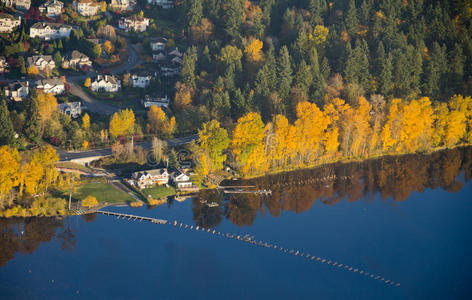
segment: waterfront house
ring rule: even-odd
[[[153,78],[151,74],[144,72],[139,72],[131,75],[130,78],[131,85],[134,87],[143,88],[147,87],[150,83],[152,79]]]
[[[75,0],[73,4],[78,13],[83,16],[92,16],[96,15],[99,11],[100,7],[100,3],[96,2],[92,0]]]
[[[41,90],[45,93],[51,93],[55,95],[57,95],[61,94],[65,92],[65,84],[63,79],[58,77],[54,78],[46,79],[43,79],[36,81],[36,89]]]
[[[21,101],[27,97],[29,93],[29,82],[27,81],[16,81],[7,85],[4,89],[4,93],[7,98],[12,101],[20,102]]]
[[[60,1],[56,0],[51,0],[42,4],[38,7],[39,11],[49,17],[57,17],[61,15],[64,4]]]
[[[170,100],[167,94],[162,94],[164,95],[157,95],[153,96],[147,95],[141,100],[142,105],[146,108],[148,108],[152,106],[157,106],[163,108],[168,108]]]
[[[86,67],[90,68],[92,66],[92,62],[88,56],[76,50],[74,50],[69,54],[65,55],[63,58],[62,67],[66,69],[70,68],[70,67],[78,69],[82,69]]]
[[[124,30],[127,32],[129,31],[142,32],[146,31],[147,27],[149,24],[150,19],[144,17],[133,15],[134,16],[126,17],[122,17],[119,21],[119,28]]]
[[[82,111],[81,104],[81,102],[70,102],[68,103],[64,103],[58,104],[58,110],[63,113],[73,118],[76,118],[81,115]]]
[[[21,22],[21,17],[19,16],[16,17],[10,14],[2,13],[0,13],[0,33],[9,33],[13,32],[16,27],[20,26]]]
[[[182,171],[175,169],[170,175],[171,179],[177,188],[181,189],[182,188],[187,188],[192,187],[192,182],[190,181],[190,177],[182,172]]]
[[[148,0],[148,3],[154,5],[159,6],[164,9],[169,9],[174,7],[174,5],[173,0]]]
[[[49,40],[69,37],[73,26],[63,24],[53,23],[42,22],[38,22],[33,25],[30,29],[30,37],[33,38],[37,37],[41,38],[45,40]]]
[[[136,180],[136,185],[141,189],[154,186],[155,185],[163,185],[168,183],[169,179],[169,173],[168,173],[166,168],[161,168],[163,169],[157,169],[137,172],[133,173],[132,177]]]
[[[28,67],[33,66],[35,66],[38,70],[43,72],[46,71],[46,72],[51,71],[56,67],[53,59],[51,55],[36,55],[27,58],[27,63]]]
[[[115,76],[111,75],[98,75],[96,79],[92,82],[90,88],[94,91],[98,91],[103,90],[107,92],[117,92],[120,90],[121,86],[121,82]]]

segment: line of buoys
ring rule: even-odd
[[[214,229],[201,227],[196,225],[194,230],[210,233],[214,235],[216,234],[230,239],[234,239],[252,244],[258,246],[275,249],[284,253],[292,254],[295,256],[300,256],[308,259],[314,261],[323,263],[349,271],[360,274],[375,280],[379,280],[389,285],[399,287],[401,283],[397,283],[393,281],[380,276],[381,275],[375,275],[357,268],[351,267],[351,266],[333,261],[303,252],[299,250],[291,249],[290,250],[277,245],[268,243],[261,240],[255,241],[253,236],[248,235],[250,234],[242,235],[226,233],[222,233]],[[193,230],[194,226],[182,223],[183,222],[178,223],[175,221],[171,224],[175,227],[179,226],[180,228],[184,227],[185,229],[190,228],[188,229]]]

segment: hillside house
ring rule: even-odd
[[[168,42],[166,38],[151,38],[150,42],[150,46],[153,52],[154,51],[163,51],[165,50],[167,46],[167,42]]]
[[[131,75],[130,78],[131,85],[134,87],[141,88],[143,88],[148,87],[153,77],[151,74],[143,72],[139,72],[141,73],[136,73]]]
[[[50,55],[34,55],[36,56],[28,57],[27,59],[27,63],[28,67],[31,66],[35,66],[38,70],[43,72],[46,71],[52,71],[56,66],[52,56]]]
[[[0,57],[0,73],[4,73],[6,72],[8,67],[8,63],[5,57],[1,56]]]
[[[125,30],[126,32],[130,31],[141,32],[147,31],[146,30],[149,25],[150,20],[151,19],[143,17],[134,15],[133,16],[127,17],[122,17],[119,21],[119,28]]]
[[[41,13],[49,17],[57,17],[61,15],[64,5],[61,1],[55,0],[50,0],[40,5],[38,8]]]
[[[81,103],[82,102],[71,102],[67,103],[64,103],[58,104],[58,110],[63,113],[71,117],[72,118],[76,118],[80,116],[82,112]]]
[[[148,108],[155,105],[161,108],[168,108],[170,100],[167,94],[163,94],[165,95],[157,95],[153,96],[147,95],[141,100],[141,104],[146,108]]]
[[[148,3],[154,5],[159,6],[164,9],[169,9],[174,7],[174,3],[173,0],[148,0]]]
[[[109,4],[109,8],[113,10],[120,11],[131,11],[134,7],[136,5],[136,1],[134,0],[111,0],[111,3]]]
[[[83,16],[92,16],[97,15],[100,9],[100,3],[96,2],[92,0],[75,0],[73,4],[78,13]]]
[[[141,189],[155,186],[156,184],[159,185],[163,185],[168,184],[169,178],[169,174],[165,168],[161,168],[163,169],[157,169],[137,172],[133,173],[133,175],[132,176],[136,183],[136,186],[140,188]]]
[[[102,90],[108,92],[117,92],[120,90],[121,86],[121,82],[115,76],[109,75],[98,75],[96,79],[92,82],[90,87],[92,90],[96,92]]]
[[[29,94],[29,83],[28,81],[20,82],[22,81],[18,81],[8,84],[4,89],[4,93],[7,98],[12,101],[19,102],[26,98]]]
[[[36,81],[36,89],[41,90],[45,93],[51,93],[55,95],[57,95],[61,94],[65,92],[65,84],[62,78],[61,78],[55,77],[57,78],[43,79]]]
[[[66,69],[70,68],[83,69],[86,67],[90,68],[92,66],[92,62],[88,56],[76,50],[73,50],[70,54],[64,55],[62,63],[62,67]]]
[[[16,17],[12,15],[4,13],[0,13],[0,33],[10,33],[14,31],[16,27],[20,26],[21,22],[21,17],[19,16]]]
[[[37,37],[41,38],[45,40],[49,40],[69,37],[73,26],[63,24],[53,23],[42,22],[38,22],[33,25],[30,29],[30,37],[33,38]]]

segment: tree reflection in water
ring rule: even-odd
[[[428,188],[434,189],[441,188],[449,192],[458,192],[472,177],[472,147],[447,150],[427,155],[411,155],[388,157],[363,162],[343,164],[338,163],[317,168],[285,173],[250,180],[222,182],[222,185],[254,185],[256,190],[270,189],[273,194],[265,196],[250,194],[224,194],[218,191],[205,191],[199,194],[193,201],[193,207],[194,219],[197,224],[206,228],[218,225],[224,216],[237,226],[252,225],[259,211],[262,214],[269,213],[276,218],[284,211],[292,211],[299,213],[306,211],[318,200],[327,205],[333,205],[345,199],[353,203],[361,198],[371,202],[379,192],[383,200],[405,201],[412,192],[422,192]],[[213,202],[224,203],[224,209],[217,207],[209,208],[205,202]]]
[[[62,228],[64,225],[62,220],[53,218],[31,218],[25,219],[13,218],[11,219],[0,219],[0,266],[5,265],[9,260],[13,259],[16,252],[23,254],[31,254],[38,248],[41,242],[50,242],[56,235],[57,228]]]

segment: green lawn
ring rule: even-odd
[[[81,185],[78,189],[77,193],[75,193],[73,197],[81,200],[85,198],[86,196],[91,195],[95,197],[99,202],[116,203],[122,203],[131,202],[135,201],[131,196],[124,192],[117,189],[108,183],[88,183]]]
[[[168,188],[164,186],[158,186],[151,188],[143,189],[142,192],[147,198],[149,194],[154,199],[159,199],[167,197],[175,194],[175,189],[171,186]]]

